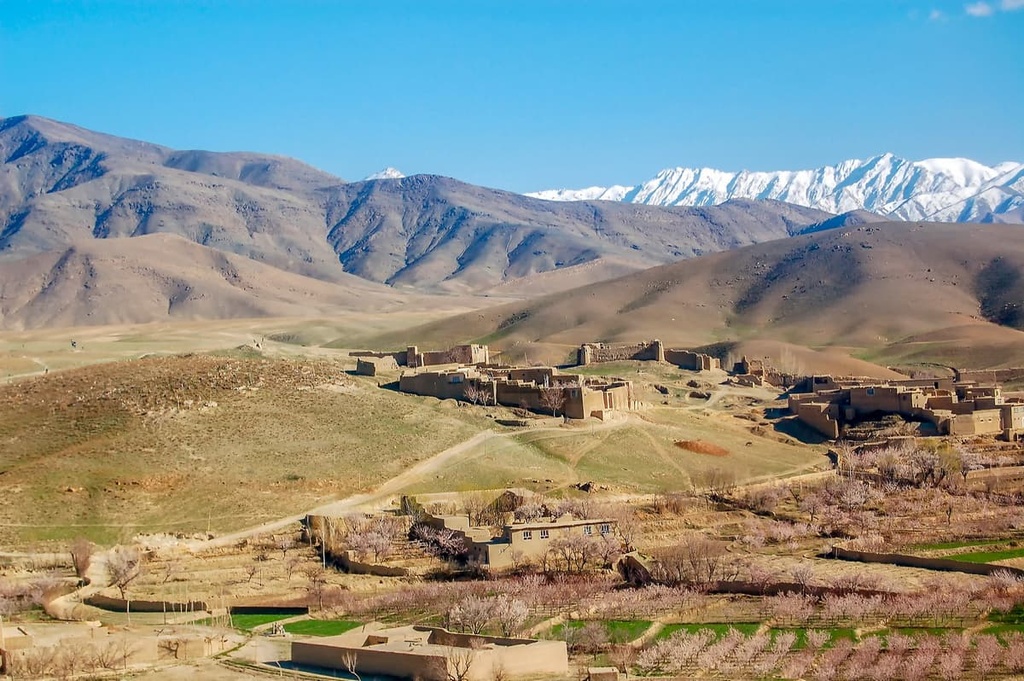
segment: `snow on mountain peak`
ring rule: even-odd
[[[1021,198],[1018,186],[1024,164],[1006,161],[993,168],[966,158],[936,158],[911,162],[888,152],[862,160],[853,159],[811,170],[751,171],[728,172],[711,168],[665,168],[648,181],[634,186],[593,187],[577,190],[565,189],[534,192],[527,196],[560,201],[589,200],[607,200],[665,206],[697,206],[716,205],[732,199],[777,200],[836,213],[861,209],[901,220],[968,221],[987,220],[1018,204]]]
[[[370,175],[363,179],[365,181],[387,179],[402,179],[406,176],[402,172],[392,167],[387,167],[376,173]]]

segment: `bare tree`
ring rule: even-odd
[[[282,558],[283,560],[287,558],[287,552],[296,546],[293,537],[281,537],[276,540],[275,543],[276,548],[282,552]]]
[[[737,483],[737,479],[736,472],[731,469],[726,469],[719,467],[713,467],[700,473],[697,477],[697,484],[705,489],[707,495],[710,500],[717,500],[726,497],[735,487]]]
[[[88,540],[83,537],[79,537],[73,540],[69,548],[72,564],[74,568],[76,576],[80,579],[84,579],[89,568],[94,550],[94,545]]]
[[[342,654],[342,662],[346,670],[350,674],[355,677],[356,681],[361,681],[360,677],[357,671],[358,663],[358,657],[356,652],[352,650],[345,650]]]
[[[290,581],[295,571],[302,562],[301,558],[297,556],[293,556],[284,560],[284,569],[286,577]]]
[[[163,568],[163,578],[162,583],[167,583],[171,581],[177,581],[178,577],[184,572],[184,566],[179,558],[173,558],[165,561]]]
[[[142,574],[142,554],[137,548],[120,546],[108,553],[106,562],[108,574],[112,584],[118,588],[122,598],[126,599],[126,590],[129,585]]]
[[[724,542],[716,541],[699,534],[692,534],[687,536],[675,546],[663,549],[655,554],[656,561],[652,573],[656,580],[669,584],[686,584],[703,588],[709,586],[715,582],[735,577],[737,569],[728,556]]]
[[[465,399],[475,405],[482,405],[487,406],[492,400],[492,392],[487,385],[478,382],[474,382],[467,385],[464,391]]]
[[[64,642],[59,647],[59,651],[55,657],[54,671],[59,678],[71,678],[80,672],[84,670],[90,659],[85,650],[80,644],[72,642]]]
[[[485,522],[484,515],[489,505],[490,501],[485,493],[479,492],[472,492],[462,495],[461,500],[464,512],[466,513],[471,524],[476,525],[480,525]]]
[[[558,556],[567,572],[583,573],[601,552],[597,543],[592,539],[583,535],[572,535],[568,537],[557,538],[551,541],[549,550]]]
[[[541,392],[541,404],[552,410],[552,417],[557,416],[559,411],[563,410],[566,400],[564,389],[560,388],[544,388]]]
[[[615,520],[614,531],[622,545],[622,550],[628,552],[633,550],[635,538],[639,530],[639,523],[635,508],[628,504],[610,504],[601,508],[597,512],[602,517]]]
[[[449,681],[465,681],[469,678],[469,674],[482,643],[479,639],[471,639],[468,647],[450,646],[446,647],[445,661],[446,665],[446,676]]]
[[[114,670],[121,666],[122,660],[121,650],[117,641],[108,641],[105,645],[93,647],[91,662],[93,667],[97,669]]]
[[[323,603],[327,582],[326,572],[321,566],[317,565],[306,570],[306,576],[308,581],[307,590],[311,597],[316,600],[319,610],[323,610]]]

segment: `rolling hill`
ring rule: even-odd
[[[1024,231],[1013,225],[871,223],[829,230],[695,258],[529,301],[475,312],[417,329],[411,336],[420,342],[477,338],[519,355],[534,347],[534,356],[562,360],[571,347],[585,341],[631,341],[657,337],[673,345],[700,346],[722,341],[772,340],[807,347],[829,346],[881,360],[945,358],[952,364],[981,367],[1020,364],[1024,359],[1024,317],[1020,312],[1024,295]]]

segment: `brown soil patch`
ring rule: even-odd
[[[683,440],[674,442],[675,446],[688,451],[715,456],[725,456],[729,455],[729,451],[717,445],[701,440]]]

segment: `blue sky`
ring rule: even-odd
[[[356,2],[297,0],[266,2],[0,0],[0,116],[33,113],[179,148],[262,151],[292,156],[351,180],[391,165],[407,173],[430,172],[515,191],[642,181],[665,167],[681,165],[756,170],[809,167],[890,151],[906,157],[964,156],[988,163],[1024,158],[1024,0],[961,2],[894,0],[727,1],[646,0],[642,2],[497,0]]]

